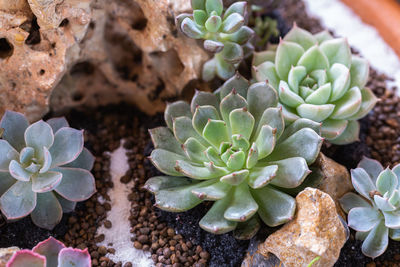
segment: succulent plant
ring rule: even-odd
[[[371,90],[365,86],[367,82],[369,73],[369,66],[366,60],[352,54],[346,38],[333,38],[326,30],[314,35],[294,25],[292,29],[283,39],[276,48],[255,54],[253,60],[253,78],[258,81],[267,81],[279,92],[279,101],[283,108],[285,122],[289,124],[299,118],[306,118],[322,123],[322,135],[332,143],[337,144],[347,144],[358,140],[359,130],[359,124],[357,120],[365,116],[374,106],[377,99]]]
[[[249,24],[254,31],[255,35],[254,42],[256,50],[264,50],[268,42],[272,37],[277,38],[280,34],[278,27],[278,21],[275,19],[270,17],[263,14],[265,12],[262,6],[252,5],[251,8],[252,12],[249,18]]]
[[[307,119],[300,119],[285,129],[281,108],[277,108],[278,97],[276,91],[264,82],[255,83],[249,86],[249,82],[238,74],[225,82],[221,88],[215,93],[197,91],[190,105],[182,100],[168,105],[165,111],[165,120],[168,127],[159,127],[149,131],[155,148],[152,152],[150,158],[155,167],[166,175],[149,178],[144,187],[155,195],[155,205],[161,209],[174,212],[186,211],[206,200],[216,202],[201,220],[199,225],[205,230],[218,235],[236,229],[235,235],[239,238],[249,238],[256,233],[260,225],[258,215],[268,226],[276,226],[291,220],[295,211],[295,199],[284,191],[299,187],[311,171],[308,166],[314,162],[319,152],[323,139],[319,136],[320,124]]]
[[[87,199],[95,193],[95,183],[94,178],[90,171],[94,162],[94,157],[83,145],[83,132],[69,127],[65,118],[54,118],[47,121],[40,120],[30,125],[24,115],[16,112],[6,111],[0,122],[0,128],[4,129],[3,137],[0,141],[0,207],[3,214],[9,220],[17,220],[30,214],[33,222],[39,227],[51,229],[60,222],[63,212],[70,212],[74,210],[77,201],[82,201]]]
[[[91,267],[91,259],[87,249],[83,250],[71,248],[66,248],[64,244],[57,240],[51,237],[46,240],[39,243],[31,250],[21,250],[16,252],[7,263],[6,267],[73,267],[71,266],[80,267]]]
[[[191,5],[193,10],[193,14],[182,14],[176,17],[176,25],[184,34],[191,38],[198,39],[204,39],[204,48],[208,51],[215,54],[214,57],[203,65],[203,80],[208,81],[212,80],[216,75],[221,79],[226,80],[233,76],[238,65],[245,57],[249,56],[254,49],[250,43],[248,42],[254,34],[253,30],[244,25],[246,20],[247,12],[247,3],[244,1],[234,3],[224,11],[222,0],[191,0]]]
[[[363,241],[362,248],[363,254],[370,257],[375,258],[382,254],[386,249],[388,245],[388,237],[396,241],[400,241],[400,164],[396,165],[392,170],[388,168],[384,170],[382,166],[378,161],[367,158],[364,158],[359,164],[357,168],[351,171],[351,175],[352,183],[355,189],[360,194],[356,194],[351,192],[344,195],[340,200],[341,205],[343,209],[348,215],[348,226],[357,231],[356,238]]]

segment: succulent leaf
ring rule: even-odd
[[[216,201],[200,222],[200,226],[207,231],[219,234],[234,230],[239,225],[238,238],[251,238],[259,227],[257,215],[270,226],[276,226],[284,223],[292,218],[295,210],[295,201],[291,195],[281,192],[285,190],[296,190],[302,186],[310,171],[308,166],[314,162],[319,152],[323,140],[319,135],[321,131],[321,124],[305,119],[299,119],[286,129],[282,110],[277,108],[278,96],[275,90],[265,82],[260,82],[250,85],[246,79],[237,74],[224,83],[215,94],[196,92],[190,106],[182,101],[168,105],[165,116],[166,124],[172,123],[174,127],[160,127],[150,131],[155,148],[152,152],[150,159],[157,169],[169,176],[158,176],[149,179],[143,187],[155,195],[156,206],[166,211],[181,212],[192,208],[204,200]],[[246,221],[246,224],[238,224]]]
[[[42,267],[46,266],[46,258],[36,253],[34,253],[28,250],[20,250],[15,253],[7,263],[7,267],[23,267],[27,266],[34,267]]]
[[[314,35],[294,25],[292,29],[279,44],[275,53],[275,48],[255,54],[253,61],[252,76],[255,81],[267,81],[278,91],[280,104],[284,115],[285,123],[289,125],[299,118],[305,118],[323,123],[322,136],[334,144],[348,144],[358,140],[359,128],[357,120],[367,115],[376,104],[377,99],[370,89],[365,88],[369,73],[369,66],[366,60],[351,54],[350,46],[345,38],[334,38],[326,31]]]
[[[55,196],[53,192],[46,192],[42,194],[37,194],[37,201],[35,209],[32,211],[31,216],[32,220],[36,225],[40,225],[44,228],[50,230],[52,229],[61,221],[63,212],[62,207],[59,202]]]
[[[58,264],[58,256],[59,252],[66,246],[64,244],[52,237],[49,237],[49,238],[37,244],[32,250],[34,252],[46,257],[46,264],[49,266],[57,266]]]
[[[8,142],[12,147],[18,151],[22,150],[26,146],[24,136],[24,134],[29,125],[28,121],[24,115],[20,113],[12,111],[7,110],[4,114],[0,122],[0,128],[5,129],[1,137]]]
[[[381,255],[386,249],[388,245],[388,228],[386,227],[385,226],[383,222],[381,222],[369,232],[368,236],[365,239],[362,246],[362,250],[363,254],[372,258],[375,258]]]

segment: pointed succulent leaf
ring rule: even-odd
[[[80,168],[85,169],[89,171],[93,168],[94,163],[95,159],[93,155],[88,149],[84,147],[81,154],[73,161],[65,165],[63,165],[63,167]]]
[[[235,229],[237,225],[237,222],[225,219],[223,215],[224,215],[225,210],[229,207],[232,196],[231,197],[232,193],[229,194],[231,195],[215,202],[211,208],[206,214],[199,222],[200,227],[206,231],[216,234],[222,234],[226,233]]]
[[[351,77],[351,82],[350,87],[358,86],[360,88],[364,88],[367,82],[369,75],[369,64],[367,60],[357,56],[352,56],[352,61],[350,69]]]
[[[248,182],[249,186],[255,189],[261,188],[268,184],[272,179],[274,179],[278,170],[278,165],[268,165],[270,166],[262,167],[256,167],[252,169],[249,175],[249,179]]]
[[[21,218],[27,216],[35,208],[36,204],[36,193],[31,190],[32,186],[31,182],[26,182],[18,181],[10,187],[0,198],[0,204],[1,210],[8,220],[12,220]]]
[[[298,157],[304,158],[308,164],[312,164],[317,157],[321,147],[323,139],[319,136],[316,132],[309,128],[303,128],[295,133],[289,137],[284,141],[276,146],[274,150],[265,160],[273,161],[285,159],[285,158]]]
[[[364,169],[360,168],[356,168],[356,169],[351,170],[351,177],[354,188],[358,193],[369,200],[371,200],[370,193],[371,192],[376,191],[376,188],[369,175]]]
[[[332,90],[331,85],[331,83],[328,83],[321,86],[308,96],[305,100],[306,103],[319,105],[326,104],[328,101]]]
[[[335,107],[335,105],[331,104],[318,105],[310,104],[300,104],[296,109],[298,113],[301,117],[309,119],[318,122],[324,121],[326,119],[331,116],[331,115],[334,111]]]
[[[333,112],[330,117],[333,119],[345,119],[352,116],[353,115],[360,109],[362,101],[362,96],[359,88],[357,87],[353,87],[336,102],[335,103],[335,108]]]
[[[206,149],[196,138],[190,137],[189,137],[183,146],[183,148],[186,154],[189,159],[195,162],[200,163],[207,161],[207,158],[204,153]]]
[[[0,122],[0,128],[5,129],[1,137],[8,142],[12,147],[18,151],[20,151],[26,146],[24,136],[24,134],[29,125],[28,121],[24,115],[20,113],[12,111],[7,110],[4,114]],[[4,155],[1,152],[0,155]]]
[[[347,144],[352,143],[359,140],[360,125],[359,124],[357,121],[348,121],[348,124],[346,128],[343,132],[342,134],[341,134],[337,137],[335,139],[329,140],[332,144],[343,145]]]
[[[204,35],[204,33],[200,28],[191,18],[187,17],[183,19],[183,20],[180,27],[183,33],[187,35],[189,37],[195,39],[201,39]]]
[[[49,148],[52,146],[55,139],[52,129],[49,124],[41,120],[37,122],[32,124],[26,129],[25,134],[25,141],[27,146],[34,148],[36,153],[40,151],[42,151],[43,147]],[[40,156],[42,156],[41,153]]]
[[[43,173],[47,172],[50,168],[52,163],[52,159],[51,155],[49,151],[46,147],[43,147],[43,153],[42,151],[43,156],[43,160],[42,167],[39,171],[39,173]]]
[[[224,47],[220,54],[221,54],[222,58],[228,63],[233,64],[239,63],[243,58],[244,56],[243,52],[243,48],[238,44],[231,42],[226,42],[224,45]]]
[[[329,61],[325,54],[323,53],[319,47],[319,46],[316,45],[306,51],[300,58],[297,64],[306,68],[308,72],[319,69],[325,70],[329,69]]]
[[[84,139],[83,136],[83,132],[72,128],[64,127],[57,131],[54,137],[54,144],[50,147],[49,151],[52,157],[52,163],[51,168],[63,165],[71,162],[75,160],[83,150]]]
[[[330,31],[324,30],[320,32],[314,35],[314,36],[317,40],[319,44],[321,44],[326,41],[333,39],[333,36],[328,32]]]
[[[247,43],[254,35],[254,31],[250,28],[246,26],[241,26],[240,29],[233,33],[229,34],[227,34],[221,33],[221,39],[225,40],[223,41],[228,41],[236,43],[240,45],[243,45]]]
[[[225,18],[222,24],[222,32],[227,33],[233,33],[237,31],[243,26],[244,22],[244,18],[241,14],[237,13],[233,13],[231,14]]]
[[[382,172],[381,172],[377,178],[376,183],[377,188],[379,192],[383,195],[387,192],[389,196],[391,196],[394,190],[397,189],[398,183],[398,179],[394,172],[392,171],[388,168],[387,168]]]
[[[76,204],[78,202],[71,201],[64,198],[55,192],[52,193],[54,193],[62,208],[62,211],[65,213],[73,212],[75,210]]]
[[[348,218],[348,225],[355,230],[364,232],[372,229],[377,225],[378,225],[382,217],[379,212],[375,209],[371,207],[355,207],[349,211]]]
[[[236,135],[232,135],[232,148],[235,149],[239,150],[246,151],[249,149],[250,145],[249,141],[246,138],[239,134],[234,134]]]
[[[47,193],[37,194],[37,203],[35,209],[31,212],[31,217],[34,224],[42,228],[46,229],[51,230],[61,221],[63,213],[62,207],[55,196],[53,192],[45,192]]]
[[[199,25],[205,26],[204,25],[206,22],[208,17],[207,13],[203,10],[199,9],[193,11],[193,18],[195,22]]]
[[[194,130],[191,119],[185,116],[181,116],[174,119],[173,124],[173,129],[174,135],[177,140],[182,143],[184,143],[191,137],[196,138],[202,145],[207,146],[208,146],[208,142],[206,141]]]
[[[307,163],[304,158],[298,157],[292,157],[294,158],[289,158],[278,161],[272,162],[270,163],[279,167],[276,173],[275,177],[271,182],[271,184],[281,187],[286,188],[293,188],[297,187],[304,181],[306,177],[310,172]]]
[[[231,93],[233,89],[241,96],[245,98],[247,98],[248,89],[249,85],[249,81],[243,77],[243,76],[238,73],[237,74],[233,76],[224,83],[221,89],[220,96],[221,100]]]
[[[300,118],[287,127],[279,139],[279,143],[281,143],[291,136],[295,133],[302,129],[307,128],[311,129],[319,135],[321,135],[321,124],[316,122],[315,121],[303,118]]]
[[[294,93],[298,94],[299,92],[299,86],[302,80],[306,77],[307,73],[307,71],[305,67],[303,66],[296,66],[291,68],[288,74],[288,84],[290,88]]]
[[[391,205],[396,205],[396,207],[399,203],[400,199],[400,192],[397,190],[395,190],[392,195],[393,196],[390,196],[388,200]]]
[[[307,31],[300,28],[295,25],[294,25],[290,31],[285,35],[284,40],[284,41],[288,41],[296,43],[302,46],[305,50],[308,49],[313,46],[317,43],[317,39],[310,33]]]
[[[91,258],[87,248],[83,250],[70,248],[63,248],[58,255],[58,261],[59,267],[69,267],[73,266],[86,267],[92,267]]]
[[[289,86],[285,81],[281,80],[279,86],[279,98],[281,102],[282,103],[290,107],[295,108],[302,104],[304,104],[304,100],[298,95],[292,91],[289,87]]]
[[[260,82],[265,81],[266,83],[270,85],[275,89],[277,89],[279,84],[279,80],[280,80],[277,74],[274,63],[267,61],[263,63],[257,66],[257,67],[253,66],[253,75],[259,83]]]
[[[173,119],[178,117],[185,116],[189,118],[193,117],[192,116],[192,113],[191,113],[189,104],[183,101],[177,101],[175,102],[167,105],[166,109],[164,113],[164,118],[167,125],[171,130],[173,126]]]
[[[15,252],[8,262],[6,266],[9,267],[27,267],[25,266],[34,267],[42,267],[46,266],[46,257],[28,250],[22,250]]]
[[[222,13],[223,9],[223,5],[222,0],[206,0],[205,3],[205,7],[208,14],[209,14],[214,11],[220,16]]]
[[[261,64],[269,61],[269,62],[273,63],[275,62],[276,52],[271,50],[267,50],[259,52],[254,52],[253,56],[252,65],[254,66],[258,66]]]
[[[299,60],[302,56],[304,54],[304,50],[303,47],[296,43],[292,42],[285,41],[281,42],[276,52],[276,58],[275,60],[276,70],[279,76],[282,80],[287,80],[289,72],[292,66],[296,66]]]
[[[163,149],[177,154],[184,155],[184,151],[182,150],[181,145],[174,137],[174,136],[170,129],[166,127],[158,127],[149,130],[150,135],[155,148]]]
[[[195,112],[193,116],[192,125],[193,123],[193,127],[201,136],[202,134],[204,129],[210,119],[213,120],[218,120],[220,119],[219,114],[216,108],[212,106],[208,105],[204,105],[206,106],[201,106],[197,107]]]
[[[236,2],[229,6],[225,12],[224,15],[224,20],[232,14],[237,13],[244,17],[247,12],[247,2],[245,1],[239,1],[241,2]]]
[[[208,18],[205,23],[205,27],[207,31],[213,33],[217,32],[220,28],[222,24],[222,20],[220,16],[216,15],[213,15]]]
[[[385,251],[388,245],[388,228],[383,224],[385,223],[381,222],[369,232],[368,236],[365,239],[362,246],[362,250],[363,254],[369,257],[374,258],[378,257],[379,256]]]
[[[188,185],[192,184],[192,180],[184,177],[164,176],[156,176],[147,180],[144,186],[142,187],[144,188],[150,192],[155,193],[160,190],[165,189],[182,186],[184,185]]]
[[[205,159],[203,162],[209,161],[212,162],[216,165],[219,166],[223,166],[224,164],[225,163],[221,160],[220,155],[218,152],[218,150],[211,146],[205,150],[206,161]]]
[[[349,68],[351,64],[352,60],[351,52],[350,47],[346,39],[344,38],[337,38],[329,40],[328,40],[322,43],[320,46],[321,49],[327,57],[329,60],[331,66],[335,63],[339,63],[344,65]]]
[[[264,82],[259,82],[251,85],[248,89],[247,99],[248,103],[249,111],[253,116],[255,120],[257,127],[257,123],[264,112],[267,108],[272,107],[276,107],[278,102],[278,96],[276,91],[270,86]]]
[[[220,177],[227,174],[228,170],[222,167],[215,166],[213,163],[208,163],[207,166],[196,166],[191,164],[191,163],[181,160],[177,160],[176,162],[175,169],[186,176],[194,179],[198,179],[202,180],[216,178],[216,177]]]
[[[399,184],[400,185],[400,169],[400,164],[395,165],[392,169],[392,170],[396,175],[398,179],[398,182]],[[375,161],[380,165],[380,169],[378,169],[378,167],[377,166],[377,170],[380,170],[379,172],[377,171],[373,174],[376,174],[376,177],[372,180],[376,182],[376,179],[379,174],[383,169],[382,165],[378,162],[378,161],[370,159],[368,160]],[[373,172],[369,172],[367,169],[367,173],[368,171],[372,177],[371,173]],[[373,168],[373,166],[370,167]],[[400,189],[400,186],[398,188]],[[366,159],[368,159],[367,157]],[[365,168],[364,166],[363,168]]]
[[[247,108],[240,108],[232,111],[229,115],[229,120],[232,134],[239,134],[245,138],[247,140],[249,140],[254,127],[255,121],[255,120],[252,114],[245,109]]]
[[[2,195],[16,182],[14,177],[12,177],[8,171],[0,171],[0,196]]]
[[[242,151],[237,151],[239,152],[235,152],[231,155],[230,156],[226,164],[229,170],[236,171],[242,169],[245,163],[246,159],[246,154]]]
[[[329,75],[331,82],[332,80],[332,93],[330,99],[330,101],[335,101],[340,99],[347,91],[350,85],[350,70],[345,65],[338,63],[334,63],[331,67],[328,72],[328,77]]]
[[[52,129],[54,134],[60,129],[64,127],[69,127],[69,124],[65,118],[66,117],[59,117],[57,118],[52,118],[46,121],[47,125],[48,123]]]
[[[339,201],[343,210],[347,213],[352,209],[357,207],[361,207],[372,208],[371,204],[366,200],[358,195],[352,192],[349,192],[347,193],[339,199]]]
[[[220,178],[220,181],[227,184],[236,186],[240,184],[248,177],[249,173],[249,171],[247,170],[242,170],[234,172],[233,172],[226,175]]]
[[[279,108],[267,108],[263,113],[259,121],[258,127],[256,131],[255,130],[253,136],[256,137],[258,136],[261,129],[263,125],[268,125],[273,128],[276,129],[276,140],[278,140],[284,131],[285,126],[284,123],[282,112],[283,111]]]
[[[224,215],[225,219],[233,221],[237,221],[241,222],[246,221],[256,213],[258,209],[258,206],[256,202],[253,198],[246,183],[242,183],[233,189],[233,197],[229,207],[225,210]]]
[[[210,119],[204,128],[203,133],[204,138],[211,144],[215,147],[218,148],[222,142],[225,142],[230,140],[227,126],[225,122],[221,120],[212,120]]]
[[[246,99],[237,93],[235,89],[233,89],[232,92],[223,98],[220,104],[220,110],[223,120],[229,124],[230,126],[230,122],[229,118],[231,111],[241,108],[247,108],[247,103]]]
[[[374,201],[376,205],[379,210],[383,211],[383,212],[385,216],[385,221],[386,219],[385,211],[386,212],[394,211],[397,208],[391,204],[388,199],[389,198],[385,198],[378,195],[374,195]]]
[[[61,250],[61,249],[65,248],[65,245],[61,242],[52,237],[49,237],[49,238],[37,244],[31,251],[37,253],[46,257],[46,262],[47,266],[57,266],[58,264],[58,255]]]
[[[233,235],[236,239],[241,240],[248,240],[255,236],[258,231],[261,227],[261,223],[259,217],[255,215],[248,220],[249,221],[238,223],[238,225],[234,231]]]
[[[33,148],[29,147],[26,147],[21,150],[19,160],[21,164],[26,164],[30,162],[35,155],[35,150]]]
[[[255,142],[258,149],[258,158],[259,160],[264,158],[271,154],[275,147],[276,139],[276,132],[277,130],[268,125],[263,125],[265,126],[262,126],[260,131],[258,135],[255,139]]]
[[[42,193],[46,192],[51,191],[58,186],[61,181],[63,176],[61,173],[53,171],[49,171],[45,173],[40,173],[33,176],[32,179],[32,191],[38,193]]]
[[[30,181],[30,177],[32,176],[32,173],[26,170],[16,160],[12,160],[10,163],[9,168],[9,173],[16,179],[20,181],[26,182]]]
[[[327,70],[314,70],[309,74],[310,78],[314,79],[320,87],[321,86],[325,84],[328,83],[328,79]]]
[[[347,119],[352,120],[356,120],[360,119],[364,117],[372,110],[376,103],[377,103],[378,99],[369,88],[364,87],[364,88],[360,90],[362,98],[362,102],[360,107],[358,111],[353,115],[347,118]]]
[[[321,130],[323,136],[329,139],[333,139],[341,135],[345,130],[348,124],[348,121],[346,120],[338,120],[328,119],[324,121],[322,125]]]
[[[62,180],[55,189],[56,192],[68,200],[73,201],[81,201],[86,200],[92,196],[96,192],[95,181],[93,176],[88,170],[73,168],[60,167],[52,170],[62,173]]]
[[[254,167],[258,161],[258,149],[255,142],[254,142],[249,150],[246,161],[246,168],[250,169]]]
[[[192,189],[192,193],[200,199],[202,200],[215,201],[221,199],[222,199],[227,196],[228,193],[231,188],[231,185],[221,182],[216,182],[208,186],[196,188]]]
[[[224,47],[224,44],[218,41],[209,40],[205,40],[203,45],[205,50],[206,50],[212,53],[218,53],[222,51]]]
[[[159,208],[163,210],[176,212],[180,212],[188,210],[194,207],[203,201],[192,193],[192,190],[203,186],[207,186],[216,182],[213,180],[209,180],[200,183],[196,183],[189,185],[174,187],[157,191],[155,195],[155,205]]]
[[[277,226],[285,223],[289,221],[293,218],[295,212],[296,206],[295,199],[289,195],[282,192],[269,186],[262,187],[264,188],[256,189],[251,191],[253,196],[259,207],[258,214],[265,224],[271,227]]]

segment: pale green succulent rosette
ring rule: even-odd
[[[369,257],[375,258],[383,254],[388,245],[388,238],[398,241],[400,241],[400,164],[395,166],[392,170],[388,168],[384,170],[381,164],[375,160],[365,158],[359,163],[358,168],[351,171],[352,182],[355,189],[359,194],[351,193],[346,194],[339,200],[343,209],[348,215],[348,226],[357,231],[356,238],[363,241],[362,248],[362,253]]]
[[[155,195],[156,206],[166,211],[181,212],[189,210],[204,201],[216,201],[200,222],[200,226],[205,230],[218,235],[236,229],[235,237],[244,239],[249,238],[257,232],[260,226],[259,217],[269,226],[280,225],[292,219],[295,211],[295,199],[283,191],[297,189],[311,172],[308,166],[314,162],[322,144],[320,133],[320,124],[307,119],[300,119],[285,129],[282,111],[277,107],[278,97],[276,91],[264,82],[257,83],[250,85],[246,79],[237,74],[226,82],[215,94],[197,91],[190,105],[182,100],[168,105],[165,112],[165,120],[168,127],[160,127],[150,130],[155,149],[151,153],[150,159],[156,168],[166,175],[149,178],[144,187]]]
[[[204,49],[215,54],[213,58],[204,64],[202,74],[203,80],[208,81],[212,80],[216,75],[221,79],[226,80],[233,76],[240,62],[245,58],[251,54],[254,48],[248,41],[253,37],[254,31],[245,25],[247,13],[247,3],[244,1],[234,3],[224,11],[222,0],[191,0],[191,5],[193,10],[193,14],[182,14],[176,17],[176,26],[187,36],[194,39],[204,39]]]
[[[4,131],[0,144],[0,210],[8,220],[17,220],[30,214],[33,221],[37,226],[52,230],[61,220],[63,212],[70,212],[74,210],[76,202],[88,199],[96,191],[94,178],[90,171],[94,162],[94,157],[83,145],[83,132],[69,127],[67,121],[63,118],[54,118],[45,122],[41,120],[30,125],[24,115],[16,112],[6,111],[0,122],[0,126]]]
[[[369,74],[369,66],[366,60],[352,54],[346,39],[342,38],[333,38],[326,30],[314,35],[294,25],[292,29],[281,41],[277,47],[267,51],[256,53],[253,59],[253,78],[258,81],[267,81],[279,92],[279,101],[283,108],[285,121],[288,125],[299,118],[306,118],[322,123],[322,136],[334,144],[347,144],[358,140],[359,132],[359,124],[357,120],[367,115],[377,102],[377,98],[369,88],[365,87]]]

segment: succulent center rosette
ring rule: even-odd
[[[95,191],[95,185],[94,178],[90,171],[93,165],[94,158],[88,150],[83,147],[83,132],[69,127],[67,121],[63,118],[50,119],[46,122],[41,120],[30,125],[25,117],[19,113],[6,111],[0,123],[0,128],[5,129],[0,144],[0,207],[3,214],[10,220],[15,220],[31,214],[32,221],[40,227],[50,229],[60,222],[63,212],[69,212],[74,209],[76,202],[88,199]]]
[[[284,223],[291,219],[295,211],[295,200],[285,190],[300,187],[310,172],[308,165],[314,162],[321,148],[320,124],[307,119],[300,119],[285,129],[281,108],[276,107],[278,100],[276,91],[264,82],[256,83],[249,86],[249,82],[238,74],[230,79],[214,94],[206,92],[197,92],[190,105],[180,100],[168,105],[165,112],[165,120],[168,127],[160,127],[150,130],[151,135],[155,148],[149,157],[156,168],[167,175],[150,178],[144,187],[155,194],[156,206],[164,210],[178,212],[189,210],[205,200],[216,201],[200,222],[200,226],[207,231],[218,234],[237,229],[237,238],[250,238],[259,228],[259,216],[268,226],[276,226]]]
[[[356,236],[357,240],[363,240],[362,251],[365,255],[370,257],[375,258],[383,254],[388,245],[388,238],[400,242],[400,164],[396,165],[392,170],[388,168],[384,170],[382,166],[378,161],[367,158],[364,158],[359,164],[357,168],[351,171],[352,182],[355,189],[359,194],[351,193],[346,194],[339,200],[343,209],[348,215],[348,226],[357,231]]]
[[[292,29],[277,46],[270,50],[255,54],[253,61],[253,77],[258,81],[267,81],[279,92],[279,101],[283,108],[285,122],[289,124],[299,118],[306,118],[322,123],[322,135],[334,144],[346,144],[358,140],[359,130],[359,124],[357,120],[365,116],[374,106],[377,99],[369,88],[365,87],[369,73],[369,66],[366,60],[352,54],[346,39],[342,38],[334,38],[326,31],[314,35],[294,25]]]

